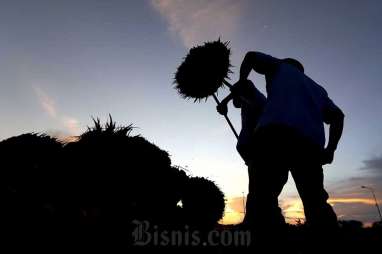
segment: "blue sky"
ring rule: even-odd
[[[370,195],[359,187],[362,183],[373,186],[382,199],[382,140],[381,99],[382,33],[380,28],[382,4],[379,0],[358,1],[342,0],[331,1],[219,0],[202,1],[170,0],[134,1],[112,0],[51,1],[47,0],[3,0],[0,10],[0,98],[0,139],[30,131],[47,132],[60,136],[80,134],[91,122],[91,115],[106,119],[109,112],[119,124],[133,124],[138,127],[136,131],[170,153],[174,164],[187,167],[191,174],[208,177],[216,181],[228,197],[229,212],[234,213],[243,210],[234,203],[247,189],[246,169],[235,149],[235,139],[222,117],[217,114],[213,100],[197,104],[180,98],[172,86],[174,72],[191,46],[220,37],[231,42],[233,71],[231,78],[235,82],[242,58],[248,50],[262,51],[277,57],[295,57],[304,64],[307,74],[325,88],[333,100],[342,108],[346,115],[345,130],[333,165],[325,167],[326,185],[333,199],[333,205],[342,218],[358,219],[368,222],[377,219],[376,212],[369,201]],[[293,203],[298,208],[295,189],[292,182],[286,186],[281,201],[286,209]],[[236,128],[240,130],[240,112],[231,107],[229,114]],[[251,78],[259,89],[265,92],[263,77],[252,73]],[[218,97],[223,97],[228,91],[221,90]]]

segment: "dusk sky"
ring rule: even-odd
[[[291,57],[298,59],[304,64],[307,75],[323,86],[346,115],[344,133],[333,164],[325,167],[325,183],[333,205],[340,219],[354,219],[369,223],[379,218],[370,193],[359,186],[366,185],[375,188],[377,197],[382,201],[382,69],[382,1],[324,0],[319,1],[293,0],[148,0],[144,1],[110,0],[1,0],[0,15],[0,140],[27,132],[46,132],[61,137],[81,134],[92,123],[91,116],[107,121],[109,112],[120,125],[132,124],[137,127],[134,134],[141,134],[149,140],[170,153],[173,164],[187,167],[191,175],[207,177],[217,183],[227,196],[226,223],[239,222],[242,215],[242,195],[247,192],[247,169],[235,149],[236,140],[225,121],[216,111],[214,101],[195,103],[182,99],[173,87],[174,73],[190,47],[211,40],[221,39],[230,42],[232,53],[231,61],[234,66],[231,81],[237,81],[239,68],[246,51],[257,50],[280,58]],[[304,215],[291,177],[279,201],[287,217],[299,218]],[[240,111],[231,106],[228,113],[236,128],[240,131]],[[264,77],[253,73],[250,77],[258,88],[265,93]],[[218,91],[220,99],[228,93],[226,89]]]

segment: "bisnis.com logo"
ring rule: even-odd
[[[182,229],[174,230],[162,230],[156,225],[151,226],[149,221],[142,221],[134,220],[132,222],[135,227],[132,233],[133,239],[133,244],[136,246],[180,246],[220,246],[241,246],[245,247],[250,245],[251,239],[250,231],[230,230],[213,230],[208,232],[202,236],[201,232],[197,230],[191,230],[186,224]]]

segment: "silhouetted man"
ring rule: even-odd
[[[278,197],[287,181],[289,170],[293,177],[304,206],[305,215],[308,225],[318,228],[336,227],[337,219],[332,207],[327,203],[328,195],[324,189],[322,165],[333,162],[334,153],[342,134],[344,114],[332,101],[324,89],[304,74],[304,67],[296,60],[290,58],[281,60],[259,52],[248,52],[241,65],[239,83],[245,83],[252,69],[266,77],[267,102],[260,117],[255,131],[254,146],[252,153],[256,155],[255,159],[251,165],[250,183],[247,204],[245,222],[252,225],[266,228],[272,226],[276,227],[286,224],[278,204]],[[330,124],[328,144],[325,149],[325,138],[324,123]]]

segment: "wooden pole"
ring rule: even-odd
[[[239,136],[238,135],[235,129],[227,115],[226,113],[224,116],[226,120],[234,134],[237,139],[238,139]],[[217,95],[213,94],[213,97],[217,104],[218,104],[219,106],[220,102],[216,96]]]
[[[224,79],[223,82],[227,87],[231,88],[234,86],[232,85],[227,81]]]

